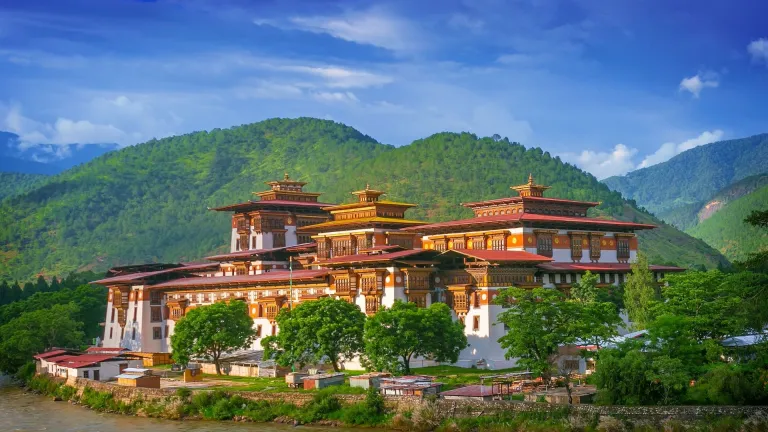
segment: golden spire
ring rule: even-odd
[[[289,174],[286,172],[284,172],[284,180],[289,180]]]
[[[529,173],[528,182],[525,184],[518,186],[513,186],[510,188],[518,192],[519,196],[524,197],[543,197],[543,192],[551,187],[535,184],[533,178],[532,173]]]

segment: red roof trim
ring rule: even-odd
[[[406,250],[380,254],[367,255],[369,254],[360,254],[336,257],[326,260],[317,262],[318,265],[338,264],[349,263],[368,262],[385,261],[389,261],[415,255],[430,252],[435,252],[427,250],[417,250],[414,249],[410,250]]]
[[[402,228],[401,231],[413,231],[417,232],[426,230],[433,231],[440,228],[445,228],[489,224],[509,224],[517,222],[556,222],[566,224],[577,224],[632,228],[639,229],[651,229],[657,227],[654,225],[586,217],[575,217],[535,214],[533,213],[515,213],[511,214],[477,217]]]
[[[229,211],[272,206],[278,205],[283,206],[310,207],[321,208],[323,207],[334,206],[335,204],[317,202],[308,202],[285,200],[260,200],[256,201],[251,201],[213,208],[209,210],[220,211]]]
[[[520,219],[526,222],[558,222],[574,224],[590,224],[610,226],[615,226],[630,227],[638,229],[651,229],[656,228],[656,225],[621,221],[586,217],[575,217],[537,214],[531,213],[524,213]]]
[[[45,359],[60,355],[65,353],[69,351],[62,349],[52,349],[52,350],[35,355],[33,358],[38,359]]]
[[[290,279],[298,280],[305,279],[312,279],[322,277],[328,275],[328,270],[298,270],[291,272],[287,271],[269,272],[256,275],[223,276],[217,277],[201,277],[189,279],[178,279],[157,284],[151,286],[151,288],[164,288],[187,287],[216,285],[237,284],[252,284],[262,282],[275,282],[286,281]]]
[[[572,272],[595,271],[600,272],[610,271],[623,272],[627,272],[631,271],[631,264],[625,263],[546,263],[538,265],[538,267],[545,271],[559,272],[557,271]],[[653,271],[680,272],[684,271],[687,269],[671,266],[649,265],[649,269]]]
[[[265,254],[278,251],[289,251],[292,249],[314,246],[317,244],[313,242],[311,243],[306,243],[290,246],[276,248],[247,250],[211,256],[210,256],[205,259],[218,261],[236,258],[242,258]]]
[[[453,249],[442,253],[444,254],[453,252],[486,261],[520,262],[548,262],[553,260],[551,258],[524,251],[494,250],[480,250],[458,249]]]
[[[68,368],[80,368],[90,366],[97,363],[107,361],[118,358],[120,355],[112,354],[83,354],[85,355],[74,356],[56,361],[55,364]]]
[[[150,272],[130,273],[103,279],[91,282],[93,284],[107,285],[117,283],[122,283],[138,281],[144,279],[158,275],[176,272],[186,273],[195,270],[205,269],[211,267],[214,263],[209,264],[196,264],[183,266]]]

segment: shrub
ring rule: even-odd
[[[18,369],[14,376],[23,382],[27,382],[35,375],[36,371],[36,365],[32,362],[27,362],[22,366]]]
[[[181,399],[186,399],[190,397],[192,393],[191,389],[181,387],[183,388],[178,388],[176,391],[176,396],[180,398]]]

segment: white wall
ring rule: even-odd
[[[74,368],[66,368],[67,373],[66,377],[71,377],[84,378],[84,372],[88,370],[89,374],[88,379],[94,379],[94,371],[99,370],[99,381],[107,381],[120,374],[120,364],[126,365],[127,368],[142,368],[142,360],[132,360],[120,359],[101,362],[99,364],[92,367]]]

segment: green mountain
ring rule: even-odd
[[[63,274],[73,270],[104,269],[110,266],[153,261],[189,261],[227,250],[229,215],[205,210],[210,207],[247,200],[251,192],[265,189],[263,182],[281,177],[286,170],[293,177],[310,182],[307,189],[325,193],[321,198],[324,202],[345,202],[353,197],[348,193],[367,184],[388,191],[390,198],[418,203],[420,207],[409,212],[410,217],[436,221],[472,215],[459,203],[510,195],[509,185],[522,184],[531,172],[539,183],[552,185],[551,196],[603,202],[596,214],[641,221],[659,221],[635,209],[593,177],[537,148],[529,149],[505,139],[479,138],[471,134],[440,133],[399,148],[382,144],[350,127],[324,120],[302,119],[274,119],[224,130],[218,129],[157,140],[112,152],[49,179],[40,187],[0,203],[0,274],[23,279],[41,271],[47,274]],[[667,225],[660,230],[641,234],[641,245],[656,262],[714,266],[727,261],[709,246]]]
[[[620,192],[625,197],[635,200],[637,204],[658,215],[680,207],[703,202],[711,198],[713,193],[749,176],[756,175],[768,172],[768,133],[746,138],[717,142],[687,150],[663,163],[631,172],[624,176],[608,178],[602,181],[613,190]]]
[[[744,219],[754,210],[768,210],[768,185],[764,185],[758,189],[726,204],[716,212],[704,219],[700,223],[687,231],[692,235],[701,239],[718,250],[731,260],[744,260],[749,253],[768,250],[768,231],[745,223]]]
[[[672,225],[686,232],[724,208],[731,202],[743,196],[751,193],[763,186],[768,185],[768,174],[760,174],[762,175],[751,176],[736,182],[719,191],[706,201],[697,203],[689,204],[658,214],[659,218]]]
[[[49,176],[40,174],[32,174],[14,173],[0,172],[0,201],[8,197],[24,193],[33,189],[42,183]]]

